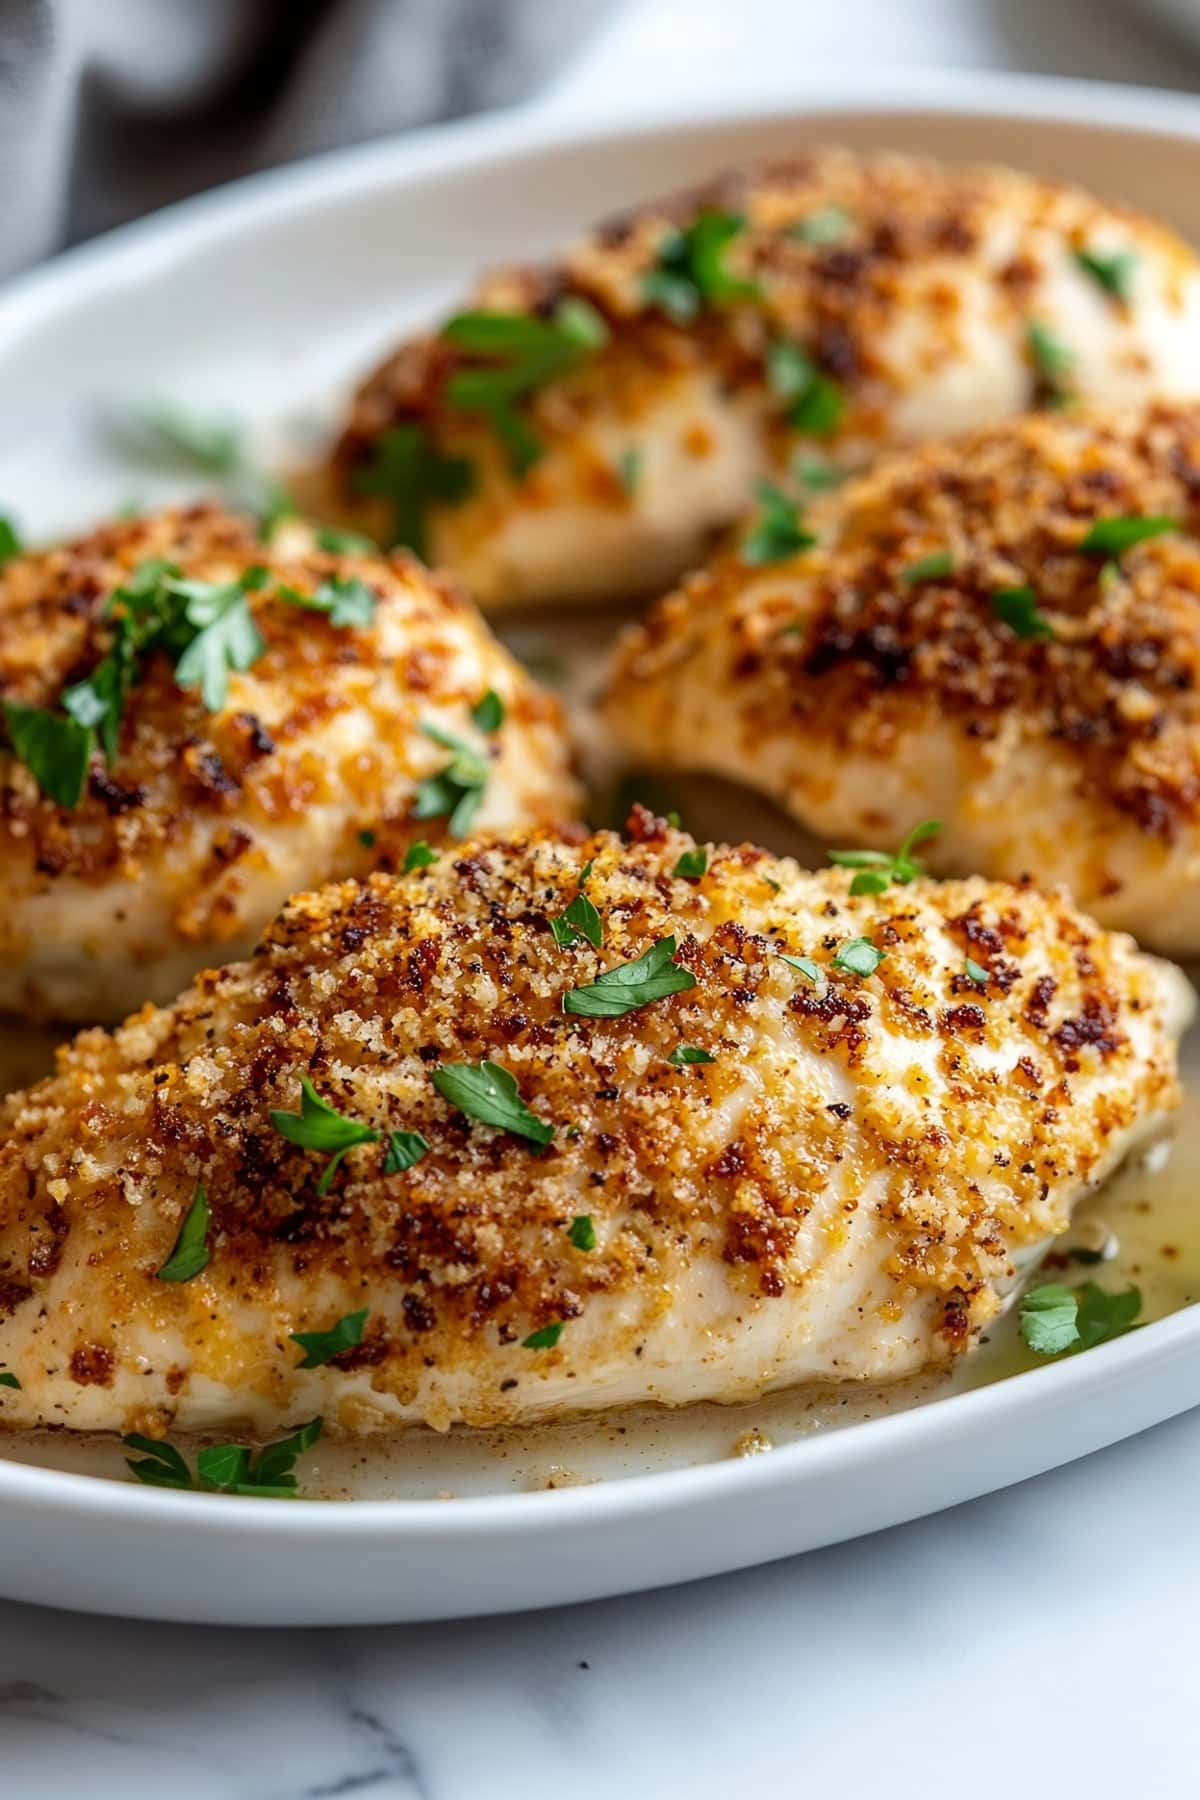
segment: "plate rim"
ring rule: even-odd
[[[923,115],[1012,124],[1030,120],[1172,142],[1200,142],[1200,98],[1128,84],[998,72],[912,70],[865,76],[839,74],[716,101],[712,96],[571,116],[560,111],[553,92],[534,108],[495,113],[331,151],[250,175],[180,201],[65,251],[0,286],[0,348],[27,325],[98,295],[268,217],[274,226],[345,199],[437,176],[535,159],[559,149],[593,149],[746,124],[795,124],[804,130],[855,112],[904,120]],[[987,1431],[1060,1409],[1119,1385],[1144,1364],[1164,1368],[1200,1345],[1200,1302],[1087,1353],[875,1418],[816,1433],[753,1458],[731,1457],[562,1489],[438,1499],[326,1500],[298,1498],[286,1507],[251,1497],[165,1491],[93,1475],[0,1460],[0,1503],[47,1505],[132,1526],[156,1523],[222,1533],[232,1518],[251,1537],[455,1542],[501,1527],[508,1539],[553,1527],[571,1530],[613,1515],[642,1520],[738,1495],[747,1499],[854,1472],[898,1453],[934,1453],[960,1436],[959,1421]]]

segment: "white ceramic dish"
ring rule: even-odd
[[[152,500],[168,490],[113,458],[95,421],[107,401],[152,393],[265,420],[265,441],[303,415],[320,417],[346,382],[404,327],[430,315],[490,259],[552,247],[593,217],[756,152],[784,150],[807,137],[929,150],[952,159],[992,158],[1075,179],[1157,211],[1200,238],[1200,105],[1160,94],[1019,79],[939,80],[757,104],[753,110],[582,130],[553,119],[503,117],[303,165],[182,206],[61,259],[0,295],[0,498],[35,536],[74,528],[132,498]],[[158,1491],[77,1471],[94,1465],[67,1450],[27,1447],[0,1461],[0,1592],[19,1599],[140,1616],[254,1625],[429,1619],[589,1598],[746,1566],[898,1522],[1045,1470],[1200,1402],[1200,1308],[1189,1307],[1107,1347],[1024,1374],[834,1430],[816,1429],[764,1456],[729,1458],[737,1421],[724,1422],[718,1449],[711,1411],[674,1433],[665,1457],[610,1439],[602,1470],[618,1479],[525,1493],[467,1440],[456,1440],[458,1497],[274,1503]],[[438,1493],[429,1471],[405,1491]],[[121,1470],[111,1448],[98,1474]]]

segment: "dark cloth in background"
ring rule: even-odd
[[[0,277],[106,227],[239,174],[320,150],[526,98],[564,64],[615,0],[0,0]]]

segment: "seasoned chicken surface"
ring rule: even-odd
[[[1175,1042],[1191,998],[1180,974],[1094,926],[1058,894],[975,879],[851,899],[845,871],[811,874],[749,846],[708,848],[638,812],[630,843],[608,833],[480,838],[407,875],[351,880],[290,900],[251,960],[206,974],[168,1010],[145,1009],[112,1034],[92,1029],[61,1053],[58,1073],[0,1109],[0,1359],[22,1384],[0,1392],[5,1425],[272,1431],[322,1413],[330,1429],[366,1434],[407,1423],[489,1425],[643,1402],[741,1401],[791,1382],[899,1378],[963,1352],[996,1311],[1022,1253],[1063,1228],[1072,1207],[1176,1101]],[[363,1141],[295,1142],[303,1083]],[[309,1370],[290,1334],[326,1333],[357,1314],[358,1337]],[[195,1234],[198,1189],[211,1211]]]
[[[148,998],[167,1001],[205,964],[247,953],[289,892],[337,876],[397,865],[415,840],[443,842],[460,798],[481,822],[501,827],[571,817],[577,803],[559,711],[494,640],[471,605],[409,558],[327,554],[304,526],[289,521],[266,546],[246,519],[205,507],[114,523],[62,548],[10,560],[0,571],[0,685],[9,749],[0,749],[0,1008],[57,1020],[116,1019]],[[115,719],[92,726],[92,746],[64,709],[105,695],[124,677]],[[45,767],[26,742],[31,717],[54,734]],[[82,739],[77,795],[42,791],[66,778]],[[205,672],[198,686],[186,655]]]
[[[1064,883],[1097,919],[1173,955],[1200,952],[1200,406],[1156,405],[1117,417],[1033,417],[885,460],[809,517],[816,544],[764,567],[730,554],[690,580],[626,636],[611,676],[605,712],[631,757],[731,776],[769,795],[830,844],[892,849],[916,821],[935,816],[944,828],[926,849],[935,870]]]
[[[1200,395],[1200,266],[1191,250],[1158,223],[1070,188],[997,168],[952,169],[911,157],[814,148],[787,162],[752,166],[598,228],[554,267],[501,270],[479,285],[467,314],[394,352],[356,393],[320,501],[388,541],[405,540],[454,570],[487,608],[654,593],[702,558],[714,532],[739,515],[762,476],[781,473],[802,453],[810,480],[826,479],[824,464],[859,467],[884,448],[985,424],[1034,406]]]

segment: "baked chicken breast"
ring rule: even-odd
[[[792,1382],[896,1378],[949,1360],[969,1346],[1015,1279],[1017,1257],[1065,1227],[1072,1204],[1176,1103],[1175,1038],[1191,1000],[1182,976],[1094,926],[1060,895],[973,879],[852,899],[845,871],[809,874],[756,848],[709,848],[639,812],[633,838],[540,833],[475,840],[406,875],[350,880],[289,901],[252,959],[204,975],[171,1007],[79,1035],[50,1078],[0,1108],[0,1360],[21,1384],[0,1391],[4,1425],[271,1432],[322,1413],[328,1428],[358,1435],[410,1423],[490,1425],[644,1402],[740,1401]]]
[[[1158,404],[1117,417],[1036,416],[883,460],[810,517],[812,544],[781,558],[764,564],[774,525],[760,521],[740,550],[690,580],[625,637],[610,679],[605,712],[630,757],[730,776],[769,795],[827,843],[891,850],[917,820],[940,818],[944,828],[925,848],[934,870],[1062,882],[1096,918],[1170,954],[1195,955],[1200,941],[1200,407]]]
[[[572,816],[577,803],[559,710],[493,639],[472,605],[405,555],[390,559],[321,550],[308,528],[290,521],[265,545],[249,520],[208,507],[116,522],[62,548],[12,559],[0,570],[0,873],[6,898],[0,919],[0,1009],[56,1020],[116,1019],[147,999],[170,1000],[202,965],[247,953],[289,892],[343,874],[396,865],[417,839],[437,844],[472,819],[502,827]]]
[[[391,354],[357,391],[316,502],[389,541],[405,541],[462,577],[485,609],[654,594],[702,558],[714,533],[742,512],[762,476],[783,471],[800,455],[809,480],[828,480],[829,466],[860,467],[883,448],[982,425],[1031,407],[1081,399],[1112,404],[1200,395],[1200,263],[1165,227],[1078,190],[997,168],[954,169],[911,157],[814,148],[787,162],[753,166],[599,227],[552,267],[504,269],[483,281],[463,314]]]

